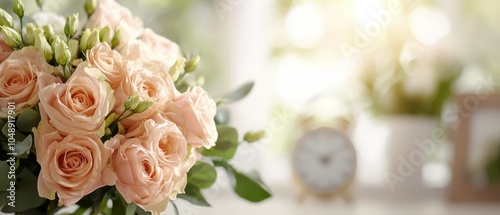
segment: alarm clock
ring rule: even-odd
[[[355,177],[356,167],[356,151],[351,141],[344,131],[330,127],[322,127],[305,131],[295,144],[292,155],[292,169],[295,181],[299,186],[301,193],[298,200],[303,201],[307,195],[312,195],[321,198],[332,198],[337,196],[342,198],[347,202],[351,202],[351,196],[350,189]]]

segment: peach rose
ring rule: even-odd
[[[197,158],[197,154],[194,147],[188,147],[187,153],[180,165],[176,169],[177,175],[176,173],[172,179],[174,182],[174,186],[172,192],[170,196],[171,199],[175,199],[177,195],[177,194],[181,194],[185,193],[185,188],[187,184],[187,173],[196,162],[198,160]]]
[[[55,127],[62,135],[66,135],[74,131],[82,131],[94,133],[100,137],[104,135],[105,118],[112,109],[114,102],[113,91],[104,79],[104,75],[97,69],[88,67],[88,63],[82,63],[77,68],[75,72],[65,84],[53,84],[44,88],[39,92],[40,102],[40,112],[43,119],[48,119],[49,123]]]
[[[182,94],[166,107],[164,114],[167,118],[179,126],[186,137],[188,144],[196,148],[204,147],[207,148],[214,146],[218,136],[214,119],[216,112],[216,105],[214,100],[210,98],[208,94],[200,87],[196,86],[192,90]]]
[[[111,47],[106,43],[100,43],[91,49],[87,51],[87,59],[90,65],[99,69],[105,76],[106,80],[110,85],[115,90],[125,76],[127,72],[126,62],[123,60],[121,55],[116,51],[111,49]]]
[[[139,121],[159,113],[160,110],[173,99],[175,86],[169,76],[162,76],[152,71],[145,67],[138,65],[129,66],[130,69],[127,75],[115,91],[115,95],[117,102],[115,106],[116,110],[116,113],[120,114],[124,109],[123,104],[128,97],[136,95],[140,95],[140,101],[145,101],[149,100],[154,102],[153,105],[144,112],[135,114],[121,122],[127,128]]]
[[[74,132],[63,138],[47,121],[42,120],[37,129],[33,129],[35,141],[35,146],[37,150],[37,160],[41,167],[40,173],[38,177],[38,191],[40,196],[49,199],[54,199],[56,194],[65,206],[73,205],[86,195],[103,186],[108,185],[112,185],[114,181],[113,173],[108,165],[110,154],[110,149],[106,148],[98,136],[92,134],[80,132]]]
[[[144,32],[140,40],[149,47],[154,54],[154,60],[160,61],[169,68],[172,66],[181,55],[180,47],[177,44],[162,36],[157,34],[152,30],[148,28]]]
[[[8,109],[7,108],[9,102],[15,103],[15,111],[18,115],[24,108],[30,108],[37,104],[39,100],[38,95],[39,89],[48,84],[60,82],[59,78],[50,75],[56,71],[53,67],[46,63],[45,59],[42,53],[37,50],[33,47],[28,47],[14,52],[0,64],[0,118],[7,118]]]
[[[120,53],[124,56],[124,58],[130,61],[134,61],[139,62],[143,65],[147,67],[151,70],[158,71],[167,74],[170,68],[174,65],[176,61],[181,55],[180,49],[178,45],[165,38],[155,34],[151,29],[147,29],[141,40],[130,40],[128,44],[120,49]]]
[[[148,145],[147,140],[136,138],[125,139],[122,135],[117,135],[122,138],[118,149],[112,154],[113,165],[117,178],[115,186],[127,203],[135,203],[146,211],[157,212],[161,212],[165,210],[169,201],[169,197],[174,185],[171,180],[173,171],[160,165],[156,155],[153,151],[148,150],[144,145]]]
[[[157,155],[160,164],[167,166],[172,169],[178,167],[184,159],[187,153],[187,142],[179,128],[173,123],[160,117],[155,117],[156,121],[152,119],[145,120],[137,123],[130,128],[125,135],[126,138],[138,138],[147,140],[148,145],[143,145],[146,147]]]
[[[1,63],[10,56],[13,51],[5,42],[4,43],[3,37],[0,33],[0,63]]]
[[[93,13],[90,17],[87,23],[86,27],[91,29],[98,28],[102,28],[108,26],[115,30],[120,30],[120,46],[124,45],[131,39],[140,37],[143,31],[143,23],[141,19],[134,16],[129,9],[121,5],[113,0],[101,0]]]
[[[129,129],[129,131],[124,135],[128,138],[137,138],[145,140],[146,145],[142,145],[154,153],[158,159],[159,165],[165,168],[168,168],[174,172],[171,179],[174,187],[170,195],[170,199],[176,199],[177,194],[184,193],[184,190],[187,183],[187,173],[196,162],[196,154],[193,147],[188,147],[185,138],[181,132],[175,124],[158,115],[150,119],[137,123]]]

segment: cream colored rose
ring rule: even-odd
[[[127,71],[126,61],[123,60],[121,55],[116,51],[111,49],[111,47],[106,43],[100,43],[91,49],[87,51],[87,60],[89,64],[96,68],[100,69],[105,76],[106,80],[110,85],[115,90],[125,76]]]
[[[162,167],[159,162],[155,153],[143,146],[148,144],[143,139],[137,138],[124,139],[123,135],[118,149],[114,152],[112,157],[114,170],[117,176],[116,187],[127,203],[135,203],[146,211],[157,212],[161,212],[165,210],[168,204],[170,194],[174,185],[171,180],[173,173],[170,169]]]
[[[120,30],[120,46],[124,45],[131,39],[140,37],[143,31],[143,23],[141,19],[134,16],[129,9],[121,5],[113,0],[101,0],[93,13],[89,19],[87,23],[86,27],[92,29],[97,28],[101,28],[109,26],[114,30]]]
[[[216,105],[214,100],[210,98],[208,94],[200,87],[196,86],[192,90],[182,94],[174,100],[171,104],[166,107],[164,114],[167,118],[179,126],[186,137],[188,144],[189,144],[196,148],[204,147],[207,148],[214,146],[218,136],[214,119],[216,112]]]
[[[181,55],[180,49],[178,45],[172,42],[167,39],[157,35],[148,28],[143,36],[144,39],[138,40],[130,40],[127,45],[119,49],[124,58],[130,61],[134,61],[140,63],[146,67],[153,71],[160,71],[166,75],[170,69]]]
[[[0,63],[1,63],[10,56],[13,51],[5,42],[4,43],[3,37],[0,33]]]
[[[194,147],[188,147],[187,153],[180,165],[176,169],[176,173],[172,179],[173,182],[174,180],[174,186],[170,196],[170,199],[174,200],[177,196],[177,194],[184,194],[185,192],[185,188],[187,184],[187,174],[188,172],[198,159],[197,158],[197,154]]]
[[[127,75],[115,91],[115,95],[117,102],[115,106],[117,114],[120,114],[124,109],[123,104],[128,97],[136,95],[140,95],[140,101],[152,101],[154,102],[150,108],[143,112],[135,114],[121,122],[127,128],[139,121],[150,117],[158,113],[167,104],[173,100],[175,87],[172,80],[167,76],[162,76],[140,65],[134,65],[129,67],[130,69]]]
[[[151,60],[155,60],[163,62],[163,64],[169,68],[172,66],[181,55],[180,47],[175,43],[164,37],[155,33],[154,31],[148,28],[144,32],[140,40],[149,47],[154,54],[154,58]]]
[[[48,119],[49,123],[55,127],[62,135],[66,135],[74,131],[82,131],[94,133],[100,137],[104,135],[105,118],[112,109],[114,102],[113,92],[108,83],[105,82],[103,74],[97,69],[89,67],[87,63],[83,63],[78,66],[76,70],[69,80],[64,84],[53,84],[43,88],[39,93],[40,101],[40,112],[43,119]]]
[[[15,103],[15,113],[18,114],[25,108],[30,108],[37,104],[39,100],[38,95],[39,89],[47,84],[58,83],[59,79],[51,75],[56,70],[46,62],[42,53],[37,50],[33,47],[28,47],[21,50],[13,52],[7,59],[0,64],[0,118],[7,118],[8,107],[8,103],[11,102]]]
[[[37,152],[37,160],[41,167],[40,173],[38,177],[38,191],[40,196],[49,199],[54,199],[56,194],[65,206],[73,205],[83,197],[100,187],[107,185],[112,185],[114,182],[108,163],[110,156],[110,149],[106,148],[98,136],[92,134],[80,132],[74,132],[63,138],[48,122],[42,120],[38,128],[33,130],[35,141],[35,145]]]

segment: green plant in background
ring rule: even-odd
[[[500,147],[498,147],[496,148],[496,152],[486,163],[485,168],[484,170],[488,179],[489,183],[493,184],[497,184],[500,183]]]
[[[378,64],[377,60],[367,60],[361,78],[361,84],[363,89],[364,97],[368,102],[372,112],[377,115],[418,115],[435,117],[439,117],[444,106],[452,94],[453,88],[453,84],[460,75],[461,65],[455,62],[446,62],[444,61],[436,62],[430,67],[420,69],[427,69],[432,71],[421,71],[418,67],[410,68],[406,68],[396,59],[391,59],[387,64],[383,65]],[[421,63],[415,58],[416,64]],[[420,77],[427,75],[434,77]]]
[[[454,83],[461,75],[463,64],[459,58],[452,54],[447,43],[441,41],[434,45],[425,45],[418,41],[413,34],[408,22],[406,15],[403,20],[394,21],[385,29],[386,33],[375,40],[359,55],[356,62],[360,65],[358,70],[361,98],[368,103],[369,109],[376,115],[418,115],[439,118],[444,107],[453,92]]]

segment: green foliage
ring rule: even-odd
[[[16,121],[17,128],[21,131],[24,132],[31,132],[32,128],[36,127],[39,123],[41,119],[40,114],[36,111],[32,109],[25,109],[25,110],[21,112]]]
[[[485,171],[487,176],[490,183],[495,183],[493,184],[500,183],[500,147],[498,147],[497,152],[495,155],[495,156],[488,160],[487,164],[486,162]]]
[[[257,173],[246,174],[239,172],[235,168],[225,161],[221,160],[213,162],[217,166],[223,167],[226,171],[230,177],[232,186],[236,194],[245,199],[252,202],[258,202],[262,201],[271,197],[271,192],[264,184],[260,178]]]
[[[217,112],[215,117],[214,118],[215,121],[217,125],[223,125],[228,124],[230,120],[230,116],[229,109],[226,107],[222,106],[218,106],[217,108]]]
[[[228,93],[222,97],[222,100],[226,103],[232,103],[240,100],[247,96],[250,93],[254,86],[254,82],[249,82],[244,84],[232,92]]]
[[[221,125],[217,127],[218,135],[218,139],[215,146],[209,149],[202,149],[200,152],[202,155],[210,157],[216,157],[228,160],[232,159],[235,153],[238,146],[238,134],[236,129],[229,126]]]
[[[185,194],[178,195],[178,199],[179,198],[183,199],[193,204],[203,206],[211,206],[206,200],[202,194],[200,188],[197,187],[191,184],[187,184],[186,188],[185,189]]]
[[[26,169],[24,169],[17,174],[16,181],[16,201],[15,207],[4,206],[2,209],[2,212],[9,213],[16,213],[26,211],[30,209],[36,208],[44,203],[47,200],[42,198],[38,196],[37,181],[37,176],[33,175],[31,172]]]
[[[189,171],[187,175],[188,175],[188,183],[193,185],[199,188],[208,188],[214,184],[217,178],[217,173],[214,167],[211,165],[207,163],[200,161],[198,161]]]

